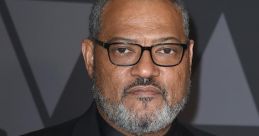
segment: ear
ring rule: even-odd
[[[91,79],[93,78],[94,66],[94,45],[92,41],[88,39],[84,39],[86,40],[83,40],[82,45],[82,52],[85,64],[88,74]]]
[[[191,72],[192,67],[193,53],[194,42],[195,41],[191,40],[189,41],[188,50],[189,54],[188,52],[189,56],[188,55],[189,58],[190,72]]]

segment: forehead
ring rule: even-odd
[[[173,3],[168,0],[110,0],[105,7],[101,19],[101,29],[100,33],[102,37],[107,37],[107,38],[116,36],[120,37],[121,36],[126,36],[134,39],[142,37],[148,39],[155,39],[158,35],[162,37],[166,37],[171,36],[178,38],[180,40],[184,38],[184,34],[182,18],[177,7]]]

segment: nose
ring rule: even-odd
[[[138,63],[132,67],[131,74],[133,76],[135,76],[145,78],[149,78],[159,76],[160,73],[159,72],[158,66],[153,63],[151,56],[149,51],[144,51]]]

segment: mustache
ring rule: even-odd
[[[128,89],[129,90],[134,87],[139,86],[153,86],[159,89],[161,94],[164,98],[167,94],[166,88],[165,90],[158,82],[157,82],[152,78],[144,78],[141,77],[137,78],[127,86],[125,87],[123,93],[124,91],[124,96],[125,96],[129,93]]]

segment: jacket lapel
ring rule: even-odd
[[[82,116],[81,116],[79,120],[74,127],[73,132],[73,136],[89,136],[87,135],[96,136],[100,136],[100,132],[97,120],[97,112],[96,105],[93,103],[86,113]]]

